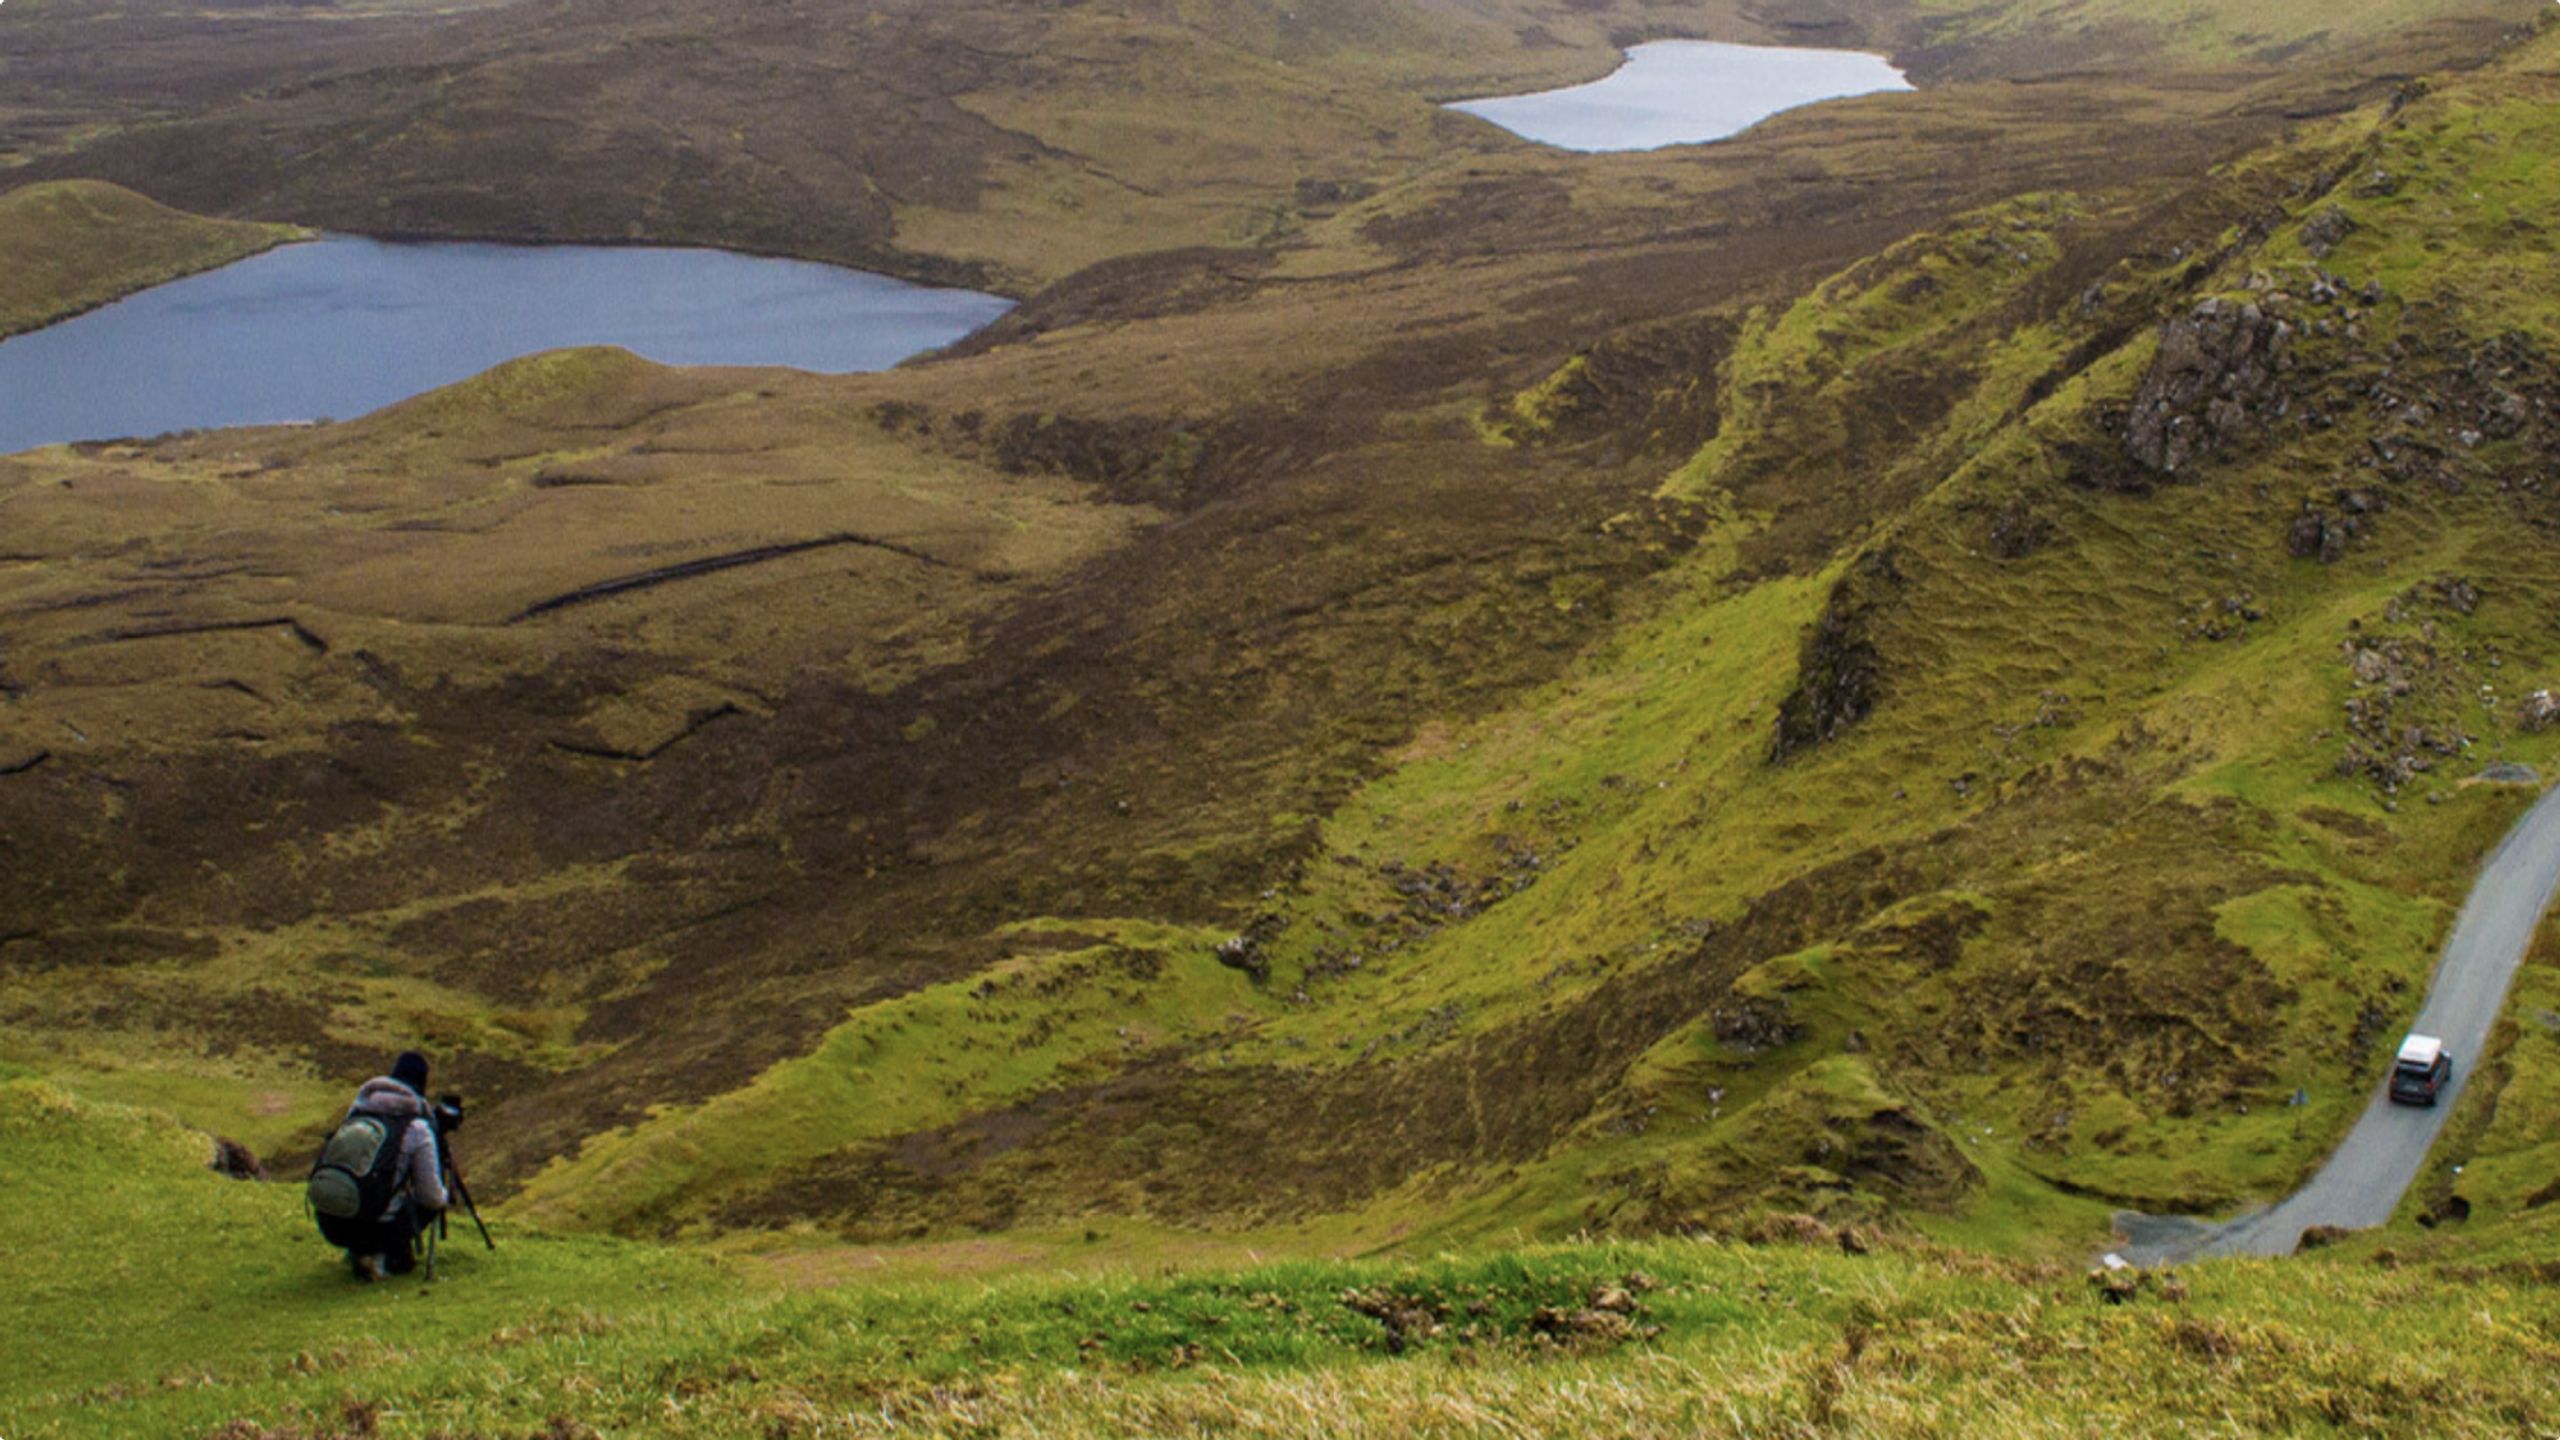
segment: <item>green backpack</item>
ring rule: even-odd
[[[350,1114],[320,1152],[308,1180],[307,1200],[325,1235],[344,1227],[374,1221],[389,1207],[398,1187],[404,1138],[411,1117],[359,1109]]]

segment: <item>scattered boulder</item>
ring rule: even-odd
[[[2349,541],[2353,536],[2354,520],[2331,519],[2324,511],[2312,508],[2307,503],[2288,528],[2287,550],[2295,559],[2316,559],[2324,564],[2333,564],[2343,558]]]
[[[1737,997],[1714,1011],[1710,1021],[1719,1041],[1744,1054],[1755,1054],[1783,1047],[1801,1036],[1803,1030],[1784,1001],[1757,997]]]
[[[1259,940],[1250,935],[1236,935],[1215,946],[1215,956],[1222,965],[1245,973],[1257,983],[1267,982],[1271,972],[1270,962]]]
[[[1441,1333],[1444,1310],[1432,1300],[1384,1287],[1345,1290],[1339,1297],[1342,1306],[1380,1322],[1385,1331],[1383,1345],[1389,1354],[1402,1354],[1414,1343]]]
[[[2560,724],[2560,698],[2547,688],[2526,695],[2518,704],[2518,726],[2528,733],[2539,733]]]
[[[2183,1302],[2188,1296],[2182,1280],[2167,1268],[2149,1269],[2128,1263],[2117,1256],[2111,1255],[2088,1273],[2088,1284],[2098,1299],[2107,1304],[2116,1305],[2131,1303],[2146,1296],[2171,1303]]]
[[[2301,235],[2303,246],[2315,259],[2325,260],[2346,237],[2359,227],[2353,219],[2339,206],[2332,204],[2314,213],[2303,225]]]
[[[265,1182],[271,1177],[253,1152],[239,1142],[228,1137],[214,1136],[213,1153],[207,1168],[234,1180]]]
[[[2280,378],[2290,366],[2294,328],[2257,304],[2216,297],[2164,325],[2154,360],[2136,393],[2124,436],[2126,453],[2152,472],[2175,475],[2260,425],[2267,415],[2283,413]]]
[[[2328,1247],[2346,1239],[2352,1233],[2343,1227],[2331,1225],[2313,1225],[2304,1230],[2297,1241],[2296,1254]]]

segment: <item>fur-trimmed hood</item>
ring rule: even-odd
[[[352,1108],[369,1110],[416,1119],[428,1119],[429,1111],[426,1099],[404,1084],[385,1076],[367,1081],[360,1089]]]

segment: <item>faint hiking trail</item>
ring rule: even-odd
[[[2291,1254],[2305,1231],[2318,1225],[2361,1230],[2386,1223],[2424,1166],[2485,1047],[2508,988],[2560,883],[2560,787],[2546,793],[2490,854],[2454,926],[2412,1031],[2442,1038],[2456,1067],[2436,1107],[2397,1106],[2388,1099],[2386,1070],[2355,1127],[2306,1185],[2274,1206],[2222,1222],[2125,1212],[2116,1220],[2127,1241],[2117,1252],[2133,1263],[2148,1265],[2210,1256]]]

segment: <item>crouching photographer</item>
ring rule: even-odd
[[[470,1206],[447,1142],[465,1118],[460,1096],[449,1094],[432,1103],[427,1097],[428,1062],[413,1050],[398,1056],[388,1075],[367,1081],[315,1162],[307,1187],[308,1204],[326,1241],[346,1251],[351,1272],[363,1282],[414,1271],[422,1244],[441,1234],[448,1204],[456,1194]],[[481,1236],[494,1249],[483,1224]]]

